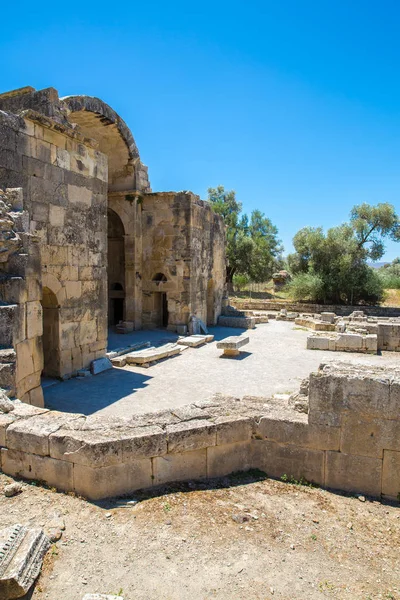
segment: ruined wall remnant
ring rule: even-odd
[[[310,376],[308,388],[303,381],[300,391],[302,410],[308,393],[308,414],[298,411],[282,399],[246,397],[241,400],[222,396],[176,409],[124,419],[56,413],[14,402],[14,411],[0,414],[1,468],[5,474],[41,480],[60,489],[71,491],[92,499],[97,499],[128,493],[168,482],[217,477],[254,468],[260,469],[273,477],[299,480],[304,479],[324,487],[396,499],[400,490],[400,370],[341,363],[325,365]]]

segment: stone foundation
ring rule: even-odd
[[[93,500],[130,493],[138,489],[170,482],[224,476],[236,471],[258,468],[273,477],[303,478],[325,487],[396,499],[400,489],[400,370],[332,363],[309,375],[309,414],[298,413],[283,400],[248,397],[241,399],[219,396],[210,400],[159,413],[140,415],[129,419],[59,413],[14,402],[14,410],[0,415],[1,470],[8,475],[42,481],[61,490],[72,491]]]

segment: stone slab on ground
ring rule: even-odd
[[[90,369],[92,374],[96,375],[110,369],[112,369],[112,364],[109,358],[107,357],[101,357],[103,358],[96,359],[92,361]]]
[[[191,347],[198,347],[205,344],[206,342],[205,338],[203,336],[199,335],[191,335],[193,336],[189,336],[179,339],[177,343],[179,345],[181,345]]]
[[[130,365],[142,365],[157,361],[166,358],[179,354],[181,350],[180,346],[174,343],[168,343],[156,348],[155,347],[131,353],[125,355],[126,363]]]
[[[212,334],[196,334],[191,337],[199,338],[203,338],[207,344],[213,341],[214,339],[214,335]]]
[[[13,600],[24,596],[29,590],[40,573],[43,559],[50,546],[50,542],[41,529],[29,529],[19,524],[0,530],[0,600]]]
[[[224,349],[223,356],[233,357],[239,355],[241,347],[249,343],[249,337],[243,336],[231,336],[217,343],[217,349]]]

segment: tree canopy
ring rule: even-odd
[[[227,244],[227,283],[232,284],[234,274],[246,275],[251,281],[258,282],[268,281],[274,270],[280,265],[282,249],[281,243],[277,236],[279,231],[266,216],[260,210],[253,210],[249,218],[246,214],[242,214],[242,204],[236,200],[235,190],[226,191],[223,186],[208,189],[208,199],[214,211],[223,217],[226,226]]]
[[[386,237],[400,242],[400,222],[393,206],[387,203],[382,203],[375,206],[364,204],[355,207],[351,210],[349,222],[330,229],[325,233],[322,228],[305,227],[294,236],[293,243],[296,252],[288,257],[289,268],[295,277],[291,285],[295,296],[303,295],[303,300],[339,303],[376,302],[381,300],[383,293],[382,281],[374,269],[368,265],[368,260],[376,261],[383,256],[385,250],[384,241]]]

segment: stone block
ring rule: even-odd
[[[157,426],[144,426],[133,430],[127,439],[123,440],[122,445],[122,459],[124,463],[128,463],[137,459],[163,455],[167,453],[167,433]]]
[[[151,487],[153,483],[152,472],[152,460],[149,458],[145,459],[139,459],[128,464],[121,464],[104,467],[96,468],[79,464],[73,464],[74,492],[91,500],[97,500],[130,493],[139,489]]]
[[[113,368],[111,361],[107,357],[103,357],[95,360],[91,362],[90,368],[92,375],[96,375],[102,372]]]
[[[290,478],[292,477],[297,480],[304,478],[309,481],[319,485],[324,485],[324,451],[313,450],[290,445],[285,446],[272,441],[253,440],[253,467],[256,467],[273,477],[280,478],[284,475]]]
[[[319,372],[310,374],[310,388],[309,392],[310,412],[310,421],[313,420],[312,416],[313,412],[340,414],[345,411],[350,411],[360,415],[375,417],[395,418],[400,419],[400,415],[396,399],[390,397],[390,379],[388,375],[383,373],[375,374],[358,368],[348,372]]]
[[[374,419],[363,418],[354,414],[344,415],[342,422],[340,447],[340,451],[346,454],[375,457],[382,458],[384,449],[391,450],[400,451],[400,421],[394,420]]]
[[[336,314],[332,312],[321,312],[320,316],[319,314],[321,320],[324,322],[330,323],[334,323],[335,322]]]
[[[216,428],[216,444],[219,445],[232,444],[238,442],[250,440],[255,426],[254,419],[249,417],[233,416],[225,416],[223,417],[218,417],[215,422]]]
[[[389,499],[399,500],[400,488],[400,452],[396,451],[396,452],[385,450],[383,456],[382,485],[382,495]]]
[[[28,340],[30,338],[42,336],[43,332],[43,312],[41,302],[39,301],[26,302],[26,316],[27,336]]]
[[[382,460],[378,458],[374,458],[362,456],[355,456],[341,453],[328,451],[326,454],[325,479],[325,487],[352,492],[364,493],[373,496],[380,496],[381,492]]]
[[[237,328],[250,329],[255,329],[255,317],[248,317],[220,316],[218,319],[218,325],[220,326]]]
[[[49,436],[72,421],[82,417],[82,415],[64,413],[56,411],[48,411],[46,413],[26,419],[22,419],[12,424],[7,428],[6,437],[6,446],[11,449],[38,455],[45,456],[49,455]]]
[[[2,469],[5,474],[15,477],[21,477],[30,480],[42,481],[48,485],[64,491],[69,491],[73,489],[73,464],[68,462],[57,460],[51,458],[3,448],[1,451],[2,463]]]
[[[157,457],[152,459],[153,465],[154,485],[170,482],[207,478],[207,448],[202,449],[188,452],[172,454],[168,454],[162,457]]]
[[[6,430],[8,426],[15,422],[15,421],[17,417],[13,416],[13,414],[11,413],[3,414],[5,413],[0,412],[0,447],[2,447],[6,446]]]
[[[307,349],[325,350],[329,350],[329,338],[327,337],[313,335],[309,335],[307,338]]]
[[[11,600],[19,598],[25,595],[31,588],[39,574],[42,566],[43,559],[50,546],[50,542],[41,529],[29,529],[20,524],[16,524],[0,531],[0,600]]]
[[[225,476],[234,472],[243,471],[247,471],[253,467],[253,451],[252,440],[221,445],[207,448],[207,478]]]
[[[168,453],[185,452],[216,445],[216,428],[214,424],[206,420],[192,420],[185,422],[169,425],[166,426],[168,449]]]
[[[295,445],[300,447],[321,450],[339,450],[340,440],[340,427],[325,426],[313,423],[309,424],[306,414],[303,419],[298,421],[290,420],[279,420],[266,417],[261,418],[257,428],[257,434],[265,438],[281,444]]]
[[[72,205],[75,204],[79,204],[85,207],[90,207],[92,200],[92,192],[87,188],[79,186],[68,184],[68,197],[69,201]]]
[[[363,336],[359,334],[345,333],[341,333],[343,334],[338,334],[336,341],[336,349],[339,351],[343,350],[348,351],[358,351],[362,349],[363,343]]]
[[[44,400],[43,391],[41,386],[39,386],[29,391],[29,395],[30,399],[30,404],[37,407],[44,407]]]

